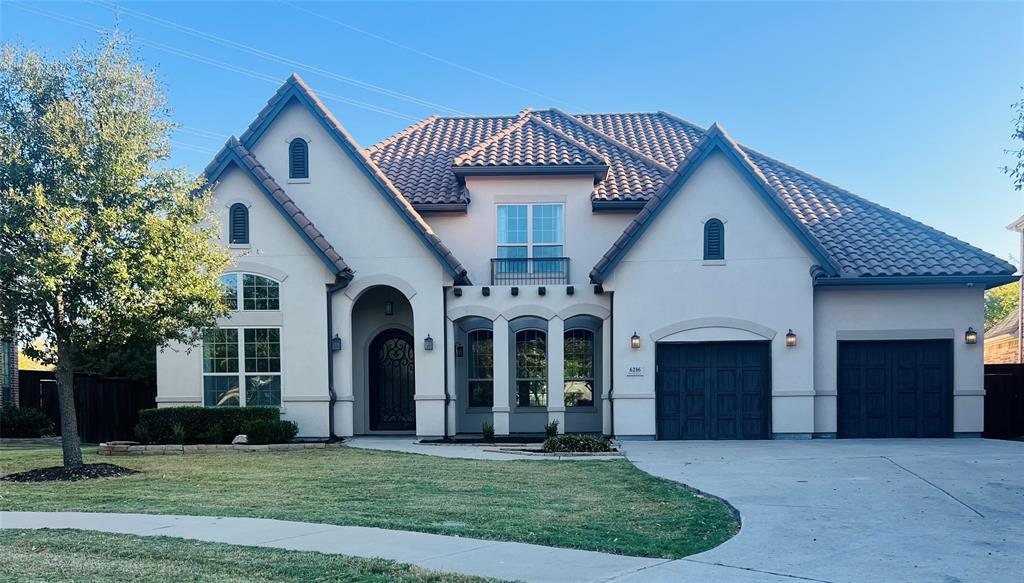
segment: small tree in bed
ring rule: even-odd
[[[169,133],[173,128],[157,78],[134,59],[127,41],[116,35],[105,37],[95,53],[77,49],[64,59],[50,59],[23,48],[4,46],[0,66],[0,328],[15,327],[21,338],[44,340],[27,348],[26,353],[56,367],[65,468],[83,465],[74,406],[73,373],[80,364],[111,348],[141,342],[155,348],[170,341],[191,342],[224,311],[218,279],[229,258],[213,241],[219,233],[210,211],[209,193],[196,194],[200,183],[183,171],[160,166],[169,156]]]

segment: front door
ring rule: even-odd
[[[389,329],[378,334],[371,343],[369,351],[369,383],[370,429],[375,431],[380,430],[415,430],[414,346],[412,337],[407,332],[396,329]]]

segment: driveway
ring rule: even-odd
[[[837,440],[713,442],[625,442],[626,456],[645,472],[681,482],[726,499],[740,511],[743,525],[737,537],[706,553],[655,566],[622,581],[696,581],[712,572],[721,581],[823,581],[1024,582],[1024,443],[976,439],[941,439],[937,440]]]

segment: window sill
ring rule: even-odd
[[[310,179],[308,178],[289,178],[287,181],[288,184],[308,184],[310,183]]]
[[[722,259],[720,260],[703,260],[702,265],[709,266],[726,266],[726,260]]]

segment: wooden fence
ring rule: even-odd
[[[1000,439],[1012,439],[1024,436],[1024,364],[985,364],[984,384],[986,392],[985,403],[985,426],[984,437]]]
[[[145,382],[120,378],[106,378],[95,375],[75,374],[75,402],[79,434],[83,442],[92,443],[114,440],[133,439],[133,429],[138,420],[138,410],[155,407],[156,387],[154,382]],[[50,371],[27,371],[20,371],[20,406],[38,408],[49,416],[60,433],[60,418],[59,403],[54,374]]]

